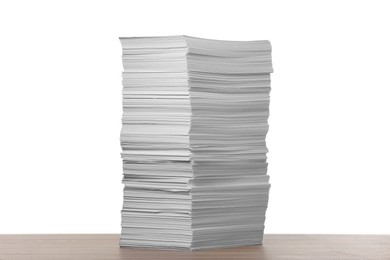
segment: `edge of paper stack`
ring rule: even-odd
[[[271,60],[271,46],[269,41],[224,41],[203,39],[185,36],[169,36],[165,37],[120,37],[123,51],[123,112],[121,138],[123,168],[124,200],[122,214],[121,246],[188,249],[201,249],[262,244],[266,211],[270,186],[267,171],[267,150],[265,139],[268,130],[270,75],[273,71]]]

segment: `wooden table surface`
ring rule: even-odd
[[[238,247],[234,248],[199,251],[183,251],[122,248],[118,246],[119,235],[115,234],[108,235],[0,235],[0,260],[18,260],[22,259],[35,260],[81,259],[79,260],[116,259],[158,260],[189,259],[218,259],[237,260],[254,259],[258,260],[265,259],[295,259],[315,260],[330,259],[358,259],[371,260],[375,259],[390,260],[390,235],[265,235],[263,246]]]

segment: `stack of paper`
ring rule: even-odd
[[[265,137],[268,130],[269,101],[271,64],[271,47],[269,41],[248,41],[244,42],[208,40],[184,36],[121,38],[123,50],[123,123],[121,139],[124,174],[124,201],[122,213],[122,223],[121,246],[182,248],[195,249],[261,244],[270,185],[267,170]]]

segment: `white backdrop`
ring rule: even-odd
[[[384,1],[321,1],[200,1],[96,1],[16,1],[0,2],[0,233],[119,233],[122,197],[121,170],[119,135],[121,123],[121,48],[118,36],[186,35],[225,40],[270,40],[273,46],[274,73],[272,79],[270,131],[267,139],[269,150],[269,171],[272,185],[265,233],[390,233],[390,63],[389,8]]]

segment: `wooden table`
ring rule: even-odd
[[[218,259],[237,260],[254,259],[258,260],[265,259],[295,259],[315,260],[330,259],[358,259],[371,260],[375,259],[390,260],[390,235],[265,235],[263,246],[255,246],[190,252],[189,251],[154,250],[150,249],[122,248],[118,246],[119,235],[112,234],[108,235],[0,235],[0,260],[18,260],[22,259],[35,260],[81,259],[79,260],[116,259],[156,260],[191,259]]]

